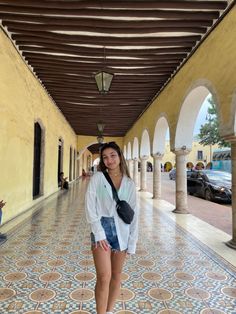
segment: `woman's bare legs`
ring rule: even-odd
[[[111,263],[111,277],[109,289],[109,294],[106,311],[112,312],[115,304],[115,302],[118,296],[120,291],[120,287],[122,270],[126,255],[126,251],[119,252],[115,251],[117,252],[111,252],[111,259],[110,257]]]
[[[109,288],[111,277],[111,251],[110,249],[106,250],[99,246],[98,246],[92,250],[96,270],[97,278],[95,289],[95,294],[96,306],[97,314],[105,314],[106,312],[108,302]]]

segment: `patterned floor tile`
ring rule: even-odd
[[[85,182],[74,185],[68,192],[63,192],[43,206],[42,210],[9,233],[8,240],[0,245],[0,313],[27,314],[95,314],[94,288],[96,275],[90,248],[90,232],[85,218],[83,201],[85,188]],[[122,276],[122,288],[115,307],[115,314],[236,314],[236,275],[235,270],[231,265],[173,222],[156,208],[153,208],[141,198],[140,203],[141,213],[139,239],[137,254],[127,258]]]

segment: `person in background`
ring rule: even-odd
[[[86,173],[84,169],[82,169],[82,177],[86,177],[87,174]]]
[[[2,199],[0,202],[0,224],[1,226],[2,216],[2,208],[5,206],[6,202],[5,203]],[[8,237],[4,234],[0,233],[0,241],[3,240],[4,240]]]
[[[91,178],[86,193],[85,200],[86,218],[91,227],[91,238],[92,250],[97,276],[95,290],[95,295],[97,314],[112,314],[116,300],[120,291],[120,287],[122,270],[127,254],[135,254],[138,235],[138,209],[136,203],[136,188],[134,183],[130,176],[122,151],[115,142],[105,143],[101,148],[100,153],[100,158],[99,171],[94,174]],[[116,201],[114,200],[111,187],[103,173],[107,171],[118,193],[119,198],[128,202],[135,213],[131,224],[127,224],[121,219],[120,219],[116,210]]]
[[[67,179],[67,177],[64,177],[64,172],[60,172],[60,183],[61,189],[67,189],[67,190],[69,189],[69,185]]]

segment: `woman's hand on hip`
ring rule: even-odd
[[[103,250],[108,251],[109,247],[109,245],[107,241],[108,240],[102,240],[97,242],[98,246],[100,246]]]

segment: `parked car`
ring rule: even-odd
[[[176,168],[172,168],[169,172],[169,179],[171,180],[175,180],[176,176]]]
[[[205,198],[206,200],[213,201],[220,201],[231,202],[231,198],[232,192],[231,187],[232,185],[231,180],[232,182],[231,174],[227,172],[218,171],[210,170],[202,170],[198,171],[193,171],[191,175],[187,179],[187,190],[189,194],[194,195]]]
[[[172,168],[169,173],[169,179],[171,180],[175,180],[176,178],[176,168]],[[191,175],[192,171],[193,170],[186,170],[187,177],[189,177]]]

